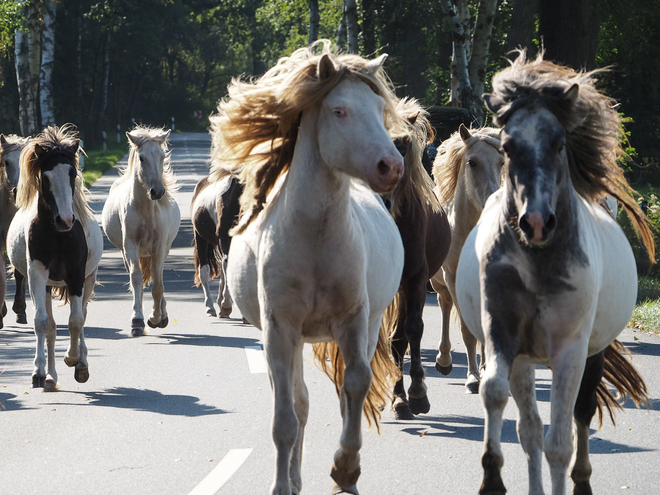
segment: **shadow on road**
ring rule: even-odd
[[[261,345],[260,340],[252,338],[242,338],[221,336],[206,334],[160,334],[151,336],[158,339],[167,339],[169,344],[179,345],[208,346],[229,347],[242,349],[248,346],[256,346]],[[161,343],[155,342],[149,345],[157,345]]]

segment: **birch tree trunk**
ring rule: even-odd
[[[310,45],[317,41],[318,37],[320,18],[318,0],[309,0],[310,18],[310,24],[309,37],[308,44]]]
[[[484,91],[486,71],[493,25],[497,6],[497,0],[481,0],[478,11],[472,43],[472,51],[468,68],[471,83],[475,97],[480,100]],[[480,123],[484,121],[484,110],[483,105],[475,104],[476,112],[475,116]]]
[[[27,20],[28,30],[27,35],[29,76],[27,106],[27,115],[28,131],[29,135],[33,135],[37,133],[41,130],[39,115],[38,101],[41,58],[41,36],[42,26],[40,16],[40,12],[41,2],[35,1],[29,1],[27,8]]]
[[[458,14],[458,19],[461,23],[463,31],[462,37],[465,50],[465,60],[469,62],[471,54],[471,38],[470,19],[469,4],[468,0],[456,0],[455,4]],[[451,81],[451,85],[450,102],[451,106],[460,107],[462,106],[460,91],[461,86],[457,72],[457,56],[454,43],[452,43]],[[449,2],[453,5],[455,2]]]
[[[448,18],[452,32],[453,44],[453,57],[456,62],[456,72],[459,83],[461,106],[466,109],[474,115],[476,115],[476,108],[474,95],[468,71],[468,64],[465,33],[464,27],[457,10],[451,0],[441,0],[441,5],[443,12]]]
[[[359,50],[358,43],[358,30],[357,7],[356,0],[344,0],[344,11],[346,18],[346,23],[348,43],[348,53],[357,54]]]
[[[55,52],[55,30],[56,8],[55,0],[44,0],[43,19],[42,42],[41,49],[42,53],[40,69],[39,91],[41,115],[41,122],[43,126],[54,125],[55,119],[53,107],[52,86],[52,72],[54,64]]]

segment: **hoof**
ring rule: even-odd
[[[333,482],[332,495],[347,494],[359,495],[359,493],[355,484],[348,487],[343,487],[339,486],[336,482]]]
[[[410,410],[413,414],[424,414],[430,412],[430,403],[426,394],[424,397],[418,398],[409,397],[409,401],[408,402]]]
[[[25,313],[21,313],[16,315],[16,322],[19,324],[27,324],[27,318]]]
[[[54,392],[58,390],[59,388],[59,384],[55,381],[52,379],[48,379],[48,377],[45,381],[44,388],[43,392]]]
[[[400,397],[397,397],[394,402],[392,406],[395,416],[395,420],[403,420],[405,421],[414,420],[415,418],[407,401],[406,401]]]
[[[169,318],[168,317],[164,317],[166,318],[162,319],[158,325],[159,328],[163,328],[167,327],[167,326],[169,322]]]
[[[131,331],[131,336],[134,337],[146,336],[148,334],[147,333],[144,328],[132,328]]]
[[[83,368],[76,368],[74,372],[74,376],[75,380],[79,383],[84,383],[88,381],[89,377],[89,371],[87,367]]]
[[[331,472],[331,476],[335,483],[334,484],[340,491],[335,492],[333,487],[333,493],[349,493],[358,494],[357,489],[355,486],[361,473],[361,468],[359,467],[352,473],[339,472],[334,463]],[[350,491],[348,490],[354,489],[354,491]]]
[[[581,481],[574,484],[574,486],[573,495],[593,495],[592,489],[590,485],[589,481]]]
[[[36,376],[36,375],[32,377],[32,387],[35,388],[44,388],[45,382],[45,377],[43,376]]]
[[[479,392],[479,387],[480,381],[478,378],[471,374],[466,381],[465,386],[465,393],[468,394],[478,394]]]
[[[206,313],[207,316],[212,317],[216,317],[217,315],[217,314],[214,308],[207,308]]]
[[[232,308],[226,308],[221,306],[220,309],[220,313],[219,317],[222,318],[229,318],[229,317],[232,312]]]
[[[436,361],[435,365],[435,369],[441,374],[446,376],[450,374],[453,368],[453,367],[451,363],[447,366],[442,366]]]

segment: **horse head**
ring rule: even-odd
[[[516,228],[520,231],[522,241],[533,246],[542,246],[550,242],[557,226],[557,201],[560,194],[572,186],[566,148],[567,138],[566,130],[557,117],[546,105],[539,102],[533,102],[511,110],[502,128],[502,148],[505,154],[505,185],[513,219],[517,218]],[[576,83],[565,88],[558,104],[571,108],[577,100],[579,87]],[[485,100],[488,107],[497,115],[506,103],[493,95],[486,95]]]
[[[154,200],[158,200],[162,198],[166,191],[166,187],[163,177],[165,166],[165,162],[168,157],[166,150],[166,143],[171,131],[154,130],[138,128],[138,129],[128,132],[126,134],[133,147],[136,170],[139,180],[145,187],[149,199]]]
[[[31,137],[23,138],[15,135],[7,136],[0,134],[0,151],[1,165],[5,171],[9,185],[14,195],[18,184],[20,173],[20,153]]]
[[[403,175],[403,159],[386,130],[384,121],[385,101],[365,82],[356,77],[344,77],[325,97],[318,109],[318,139],[319,151],[324,161],[333,168],[364,181],[377,193],[385,193],[394,189]],[[338,70],[331,59],[326,53],[318,62],[317,77],[321,79],[334,77]],[[367,70],[378,71],[385,57],[381,57],[372,62]]]
[[[488,128],[471,132],[468,128],[461,124],[458,133],[465,148],[465,152],[460,164],[461,168],[460,172],[468,198],[476,210],[481,212],[489,196],[501,186],[501,170],[504,159],[500,150],[499,131]]]

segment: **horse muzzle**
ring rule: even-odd
[[[368,181],[369,185],[374,192],[381,194],[391,192],[397,185],[403,175],[404,167],[402,158],[387,158],[379,161],[374,170],[368,177]]]
[[[149,198],[152,200],[157,200],[161,199],[164,195],[165,191],[165,187],[161,188],[151,188],[148,193]]]
[[[520,216],[518,224],[528,243],[533,246],[540,247],[548,243],[553,237],[557,224],[556,216],[550,211],[543,213],[540,211],[536,210],[526,212]]]
[[[64,217],[58,214],[55,217],[54,221],[56,229],[60,232],[67,232],[71,230],[75,221],[75,215],[65,216]]]

